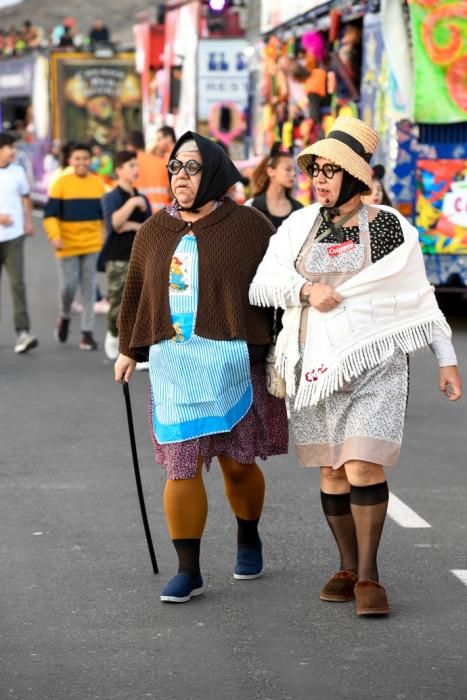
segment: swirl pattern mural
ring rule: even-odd
[[[415,102],[414,109],[416,121],[431,123],[449,123],[467,120],[467,3],[463,0],[409,0],[414,50],[415,82]]]

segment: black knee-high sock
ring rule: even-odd
[[[258,528],[259,518],[252,520],[244,520],[236,516],[238,526],[237,535],[237,541],[238,547],[242,547],[252,549],[259,549],[259,541]]]
[[[199,562],[200,556],[200,539],[176,539],[172,540],[178,556],[179,564],[178,573],[185,573],[189,575],[193,578],[200,574],[200,566]]]
[[[355,527],[350,505],[350,493],[338,494],[329,494],[321,491],[321,500],[322,506],[326,519],[337,544],[340,555],[340,569],[352,571],[356,573],[358,564],[358,554]]]
[[[351,509],[355,524],[358,548],[358,579],[368,579],[379,582],[377,563],[377,553],[387,511],[389,493],[387,481],[381,483],[363,487],[351,486],[350,497]]]

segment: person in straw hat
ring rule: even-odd
[[[350,117],[338,117],[327,137],[304,149],[298,156],[298,166],[311,177],[317,202],[291,214],[273,237],[249,289],[252,304],[284,308],[283,329],[276,342],[276,368],[285,379],[298,458],[302,466],[320,466],[321,505],[340,552],[340,569],[329,579],[320,592],[321,600],[336,602],[356,600],[357,615],[388,614],[389,606],[385,589],[379,582],[377,555],[388,503],[388,488],[384,468],[398,463],[408,392],[408,352],[430,345],[439,363],[439,387],[449,400],[459,400],[463,389],[449,327],[435,300],[433,289],[426,277],[417,231],[396,210],[386,206],[367,206],[361,198],[371,190],[372,172],[369,162],[377,144],[377,133],[363,121]]]

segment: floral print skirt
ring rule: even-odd
[[[251,367],[251,376],[253,391],[253,403],[247,414],[231,431],[175,443],[159,444],[154,434],[152,416],[150,415],[150,423],[151,435],[155,451],[156,462],[166,467],[168,479],[181,479],[194,478],[200,453],[205,467],[209,470],[212,459],[219,455],[225,455],[242,464],[254,464],[257,458],[264,460],[273,455],[288,454],[288,422],[285,401],[272,396],[267,390],[264,364],[260,363]],[[150,413],[152,412],[152,400],[150,400]]]

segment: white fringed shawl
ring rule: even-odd
[[[282,225],[274,236],[250,286],[250,302],[255,305],[285,308],[283,327],[276,344],[276,367],[286,381],[288,396],[295,396],[295,409],[317,404],[319,400],[334,393],[346,382],[379,364],[392,355],[397,347],[408,353],[431,344],[434,324],[440,326],[447,335],[451,335],[451,331],[436,301],[433,288],[427,279],[417,231],[396,210],[389,207],[380,207],[398,217],[404,236],[404,244],[336,288],[344,299],[335,310],[325,313],[310,309],[300,382],[296,391],[295,368],[300,358],[299,343],[299,332],[302,307],[299,298],[300,289],[306,281],[295,269],[295,261],[318,215],[320,205],[314,204],[292,214]]]

